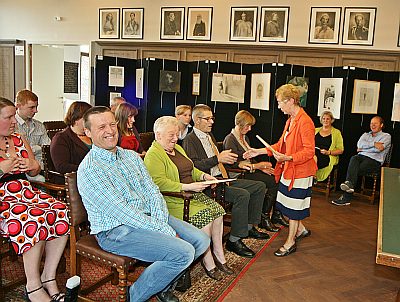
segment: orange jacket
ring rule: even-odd
[[[317,164],[313,158],[315,154],[315,129],[313,121],[311,119],[306,113],[302,107],[294,120],[291,128],[286,138],[285,147],[285,155],[292,156],[294,160],[290,161],[286,161],[282,163],[277,163],[275,169],[275,178],[278,183],[282,173],[285,179],[291,179],[289,190],[293,187],[294,179],[307,177],[315,175],[317,168]],[[282,154],[282,148],[284,141],[284,136],[289,127],[290,121],[290,117],[286,123],[282,136],[276,144],[271,147]],[[272,152],[267,149],[269,155],[271,156]]]

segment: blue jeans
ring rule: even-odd
[[[96,237],[101,248],[109,252],[116,254],[130,257],[147,262],[152,262],[152,264],[146,268],[129,290],[130,302],[137,301],[148,301],[153,295],[168,289],[172,281],[198,257],[206,251],[210,243],[210,239],[204,232],[193,226],[170,215],[168,224],[176,231],[180,238],[168,236],[159,232],[141,229],[136,229],[126,225],[122,225],[110,230],[98,233]]]

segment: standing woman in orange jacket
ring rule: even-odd
[[[285,244],[273,253],[279,257],[286,256],[297,250],[296,241],[309,236],[312,232],[306,229],[301,221],[310,215],[311,188],[313,181],[313,177],[317,170],[317,166],[313,158],[315,151],[315,130],[313,121],[300,106],[300,92],[294,85],[286,84],[277,89],[276,94],[278,105],[282,112],[289,115],[282,135],[278,142],[272,146],[273,152],[267,148],[255,149],[251,149],[243,155],[246,159],[263,154],[273,155],[277,161],[274,172],[276,181],[279,182],[276,207],[283,214],[289,218],[289,232]]]

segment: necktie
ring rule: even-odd
[[[218,167],[220,170],[223,177],[224,178],[229,178],[228,175],[228,174],[223,164],[219,162],[218,163]],[[219,152],[211,137],[211,136],[208,135],[208,138],[212,148],[215,155],[218,155],[219,153]]]

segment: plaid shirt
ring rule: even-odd
[[[27,140],[35,156],[36,160],[38,160],[43,169],[42,153],[41,146],[44,145],[49,145],[51,141],[47,134],[47,132],[43,124],[39,121],[35,119],[30,119],[26,121],[20,117],[17,112],[16,116],[17,123],[15,132],[23,135]]]
[[[168,223],[169,214],[165,201],[158,188],[152,180],[141,158],[134,152],[117,147],[116,153],[94,146],[86,156],[79,166],[77,174],[78,180],[78,189],[88,214],[92,235],[100,232],[109,230],[121,225],[128,225],[134,228],[156,231],[175,237],[176,232]]]

